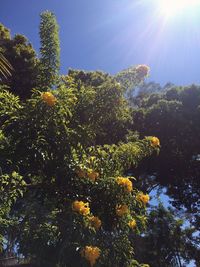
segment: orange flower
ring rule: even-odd
[[[148,194],[139,193],[136,198],[137,200],[143,202],[143,204],[147,204],[149,202],[150,198]]]
[[[119,204],[117,205],[116,206],[116,213],[118,216],[122,216],[128,213],[129,213],[129,209],[127,205],[125,204],[121,205]]]
[[[94,227],[97,231],[101,226],[101,220],[97,217],[93,216],[89,218],[89,220],[93,228]]]
[[[100,257],[101,250],[97,247],[90,246],[86,246],[81,252],[81,256],[85,258],[86,260],[90,262],[91,267],[94,266],[94,265],[99,257]]]
[[[82,215],[86,216],[86,215],[90,214],[89,202],[88,204],[88,202],[78,201],[74,201],[72,204],[72,210],[81,214]]]
[[[128,226],[132,229],[136,227],[136,223],[135,219],[132,219],[132,220],[128,222]]]
[[[158,138],[157,137],[153,137],[152,136],[151,141],[152,146],[157,147],[155,146],[160,146],[160,142]]]
[[[41,94],[41,96],[43,100],[43,101],[47,103],[47,105],[52,106],[54,106],[55,105],[57,100],[55,96],[50,92],[45,92]]]
[[[127,192],[131,192],[133,190],[132,183],[128,178],[121,177],[117,177],[116,182],[117,180],[118,185],[122,186],[123,187],[124,187]]]

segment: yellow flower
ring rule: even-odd
[[[85,258],[86,260],[90,262],[91,267],[95,265],[94,264],[96,263],[96,261],[100,256],[101,250],[97,247],[90,246],[86,246],[81,252],[81,256]]]
[[[72,204],[72,210],[81,214],[82,215],[86,216],[86,215],[90,214],[89,202],[88,204],[88,202],[78,201],[74,201]]]
[[[157,137],[153,137],[152,136],[151,141],[152,146],[157,147],[155,146],[160,146],[160,142],[158,138]]]
[[[117,205],[116,206],[116,213],[118,216],[122,216],[128,213],[129,213],[129,209],[127,205],[125,204],[121,205],[119,204]]]
[[[97,217],[93,216],[89,218],[89,220],[93,228],[94,227],[97,231],[101,226],[101,220]]]
[[[136,198],[137,200],[143,202],[145,204],[147,204],[149,202],[150,198],[148,194],[139,193]]]
[[[132,229],[136,227],[136,223],[135,219],[132,219],[132,220],[128,222],[128,226]]]
[[[41,96],[44,102],[45,102],[50,106],[54,106],[55,105],[57,100],[55,96],[50,92],[45,92],[41,94]]]
[[[123,186],[127,192],[131,192],[133,190],[132,183],[128,178],[121,177],[117,177],[116,182],[117,180],[118,185]]]
[[[91,169],[89,169],[87,174],[88,178],[92,180],[93,181],[97,181],[95,180],[99,178],[99,173]]]

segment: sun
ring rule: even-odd
[[[200,0],[159,0],[159,11],[161,14],[162,15],[167,18],[181,14],[182,14],[188,11],[189,10],[196,8],[198,5],[200,8]]]

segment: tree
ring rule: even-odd
[[[40,51],[41,55],[40,62],[41,79],[40,83],[41,87],[44,86],[46,87],[55,85],[57,78],[58,80],[58,75],[60,64],[60,51],[59,32],[58,34],[59,28],[55,16],[52,12],[46,11],[42,13],[41,12],[40,33],[41,46]]]
[[[144,161],[137,172],[143,171],[143,177],[147,178],[151,176],[154,177],[153,184],[159,184],[167,187],[167,193],[174,199],[173,204],[180,209],[184,206],[190,214],[190,219],[199,230],[199,200],[200,196],[199,185],[199,173],[200,169],[199,160],[199,147],[200,145],[198,135],[200,128],[199,104],[200,102],[200,87],[193,85],[188,87],[174,87],[161,94],[153,94],[145,96],[138,101],[138,107],[133,112],[134,125],[133,129],[138,131],[141,137],[147,135],[154,135],[158,136],[162,144],[160,156],[146,164]]]
[[[193,236],[196,231],[194,227],[186,226],[185,224],[186,220],[178,218],[176,212],[172,209],[167,209],[160,203],[158,207],[154,207],[150,212],[148,219],[147,229],[143,236],[139,236],[134,238],[134,242],[138,244],[135,251],[135,255],[138,260],[142,259],[146,261],[150,266],[157,267],[161,267],[159,266],[167,267],[171,266],[176,267],[185,267],[189,265],[189,261],[195,259],[197,265],[199,261],[199,253],[200,253],[197,240]]]
[[[12,75],[10,75],[7,77],[2,77],[0,83],[2,85],[8,86],[10,92],[11,92],[18,96],[23,100],[30,97],[33,88],[37,87],[38,65],[38,61],[36,57],[36,54],[34,50],[31,45],[23,35],[17,35],[12,39],[10,35],[10,31],[1,24],[0,25],[0,41],[1,47],[0,51],[7,60],[12,67],[9,66],[10,71]],[[8,63],[6,64],[8,67]]]
[[[14,175],[21,178],[23,183],[18,196],[8,212],[8,216],[18,223],[17,226],[9,225],[9,233],[15,227],[16,239],[19,246],[19,250],[23,255],[31,257],[32,261],[38,266],[93,266],[142,266],[134,260],[133,248],[129,239],[130,232],[135,231],[139,233],[144,228],[146,221],[146,204],[149,200],[149,196],[137,190],[134,186],[134,179],[130,177],[124,177],[125,170],[129,168],[131,164],[135,166],[144,158],[159,150],[159,141],[154,137],[150,137],[134,142],[105,145],[90,145],[90,137],[86,133],[95,129],[97,124],[93,119],[89,125],[87,121],[80,125],[77,111],[77,107],[81,106],[85,97],[94,98],[85,90],[79,91],[79,83],[73,82],[70,86],[61,85],[55,90],[42,93],[36,91],[32,98],[9,112],[7,118],[2,108],[0,114],[3,119],[1,128],[4,139],[0,154],[3,177]],[[10,186],[11,180],[7,179],[7,187],[3,187],[7,197],[14,191]],[[106,118],[107,112],[102,103],[101,110],[102,115]],[[105,79],[104,75],[97,75],[98,78]],[[111,113],[114,113],[115,107],[111,106]],[[91,117],[94,111],[90,105],[91,111]],[[2,95],[2,102],[6,101]],[[103,103],[107,98],[102,98]],[[97,106],[97,110],[101,107]]]

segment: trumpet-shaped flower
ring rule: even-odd
[[[93,216],[89,218],[90,223],[92,227],[94,227],[97,231],[101,226],[101,221],[98,217],[94,216]]]
[[[142,202],[143,204],[147,204],[149,202],[150,198],[148,194],[139,193],[136,198],[137,200]]]
[[[52,106],[54,106],[55,105],[57,100],[55,96],[50,92],[44,92],[44,94],[43,92],[41,96],[43,100],[43,101],[47,103],[47,105]]]
[[[118,204],[117,206],[116,204],[116,213],[118,216],[122,216],[127,214],[128,212],[129,214],[129,209],[127,205],[126,204],[120,205],[122,204]]]
[[[85,216],[89,214],[90,214],[89,202],[88,204],[88,202],[78,201],[74,201],[72,204],[72,210],[79,213],[80,214]]]
[[[152,146],[156,147],[159,146],[160,146],[160,140],[156,137],[152,137],[151,142]]]
[[[100,257],[101,250],[97,247],[90,246],[86,246],[81,252],[81,256],[85,258],[88,262],[89,261],[91,267],[94,266],[94,265],[99,257]]]
[[[119,185],[123,187],[124,187],[125,191],[130,192],[133,190],[132,183],[128,178],[120,177],[119,176],[116,180],[116,181],[118,184]]]
[[[134,229],[136,227],[136,223],[135,219],[133,219],[128,222],[128,226],[132,229]]]

